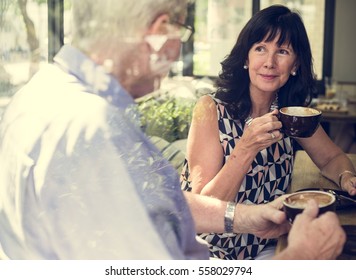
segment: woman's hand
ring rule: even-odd
[[[250,148],[256,150],[256,152],[260,151],[270,146],[274,143],[282,139],[283,135],[280,131],[280,129],[282,126],[281,122],[277,119],[278,110],[276,109],[260,117],[255,118],[248,124],[246,124],[243,135],[240,139],[246,145]]]
[[[351,173],[346,173],[344,174],[343,174],[340,181],[341,189],[348,192],[351,196],[352,196],[356,195],[356,179],[355,174]]]

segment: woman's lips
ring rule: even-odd
[[[261,77],[266,80],[272,80],[278,76],[274,75],[267,75],[261,74]]]

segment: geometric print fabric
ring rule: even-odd
[[[257,154],[250,167],[235,198],[235,203],[254,204],[263,204],[271,201],[285,193],[290,183],[294,162],[293,139],[286,136],[278,142],[263,150]],[[271,240],[259,238],[251,234],[219,233],[202,233],[198,235],[208,242],[211,257],[223,259],[254,259]],[[224,151],[224,162],[226,162],[235,146],[235,144],[243,134],[243,128],[245,124],[238,120],[233,120],[228,112],[227,108],[218,99],[213,98],[216,103],[218,118],[220,142]],[[185,159],[184,167],[181,176],[181,186],[183,190],[190,191],[189,168],[188,163]]]

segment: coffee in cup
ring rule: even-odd
[[[336,197],[332,194],[328,192],[322,191],[301,191],[292,194],[287,197],[283,202],[283,209],[286,214],[288,220],[291,224],[297,215],[301,213],[306,207],[309,200],[313,199],[317,202],[319,209],[318,216],[328,211],[336,211]]]
[[[284,107],[280,109],[278,115],[279,119],[282,123],[282,127],[281,131],[287,135],[291,137],[304,138],[312,136],[315,132],[319,125],[321,117],[322,112],[314,108],[299,106],[292,106],[288,107]]]

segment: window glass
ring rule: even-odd
[[[48,50],[47,35],[48,31],[47,14],[47,0],[27,0],[23,1],[11,0],[1,0],[0,9],[0,68],[0,114],[2,112],[9,99],[10,96],[33,76],[42,64],[47,62]]]
[[[292,9],[296,9],[300,14],[304,22],[309,38],[311,46],[313,58],[314,58],[314,69],[318,79],[322,79],[323,46],[324,38],[324,22],[325,0],[296,0],[292,1],[288,0],[281,1],[275,0],[261,0],[260,8],[262,9],[268,6],[275,4],[282,4]]]
[[[63,24],[64,40],[64,44],[70,43],[71,39],[71,32],[72,26],[71,19],[72,21],[71,14],[71,5],[72,1],[70,0],[64,0],[64,5],[63,20]]]
[[[194,75],[203,76],[216,76],[220,70],[220,63],[231,50],[242,28],[252,15],[252,1],[248,0],[196,0],[195,32],[194,39],[194,55],[193,59],[194,67]]]

